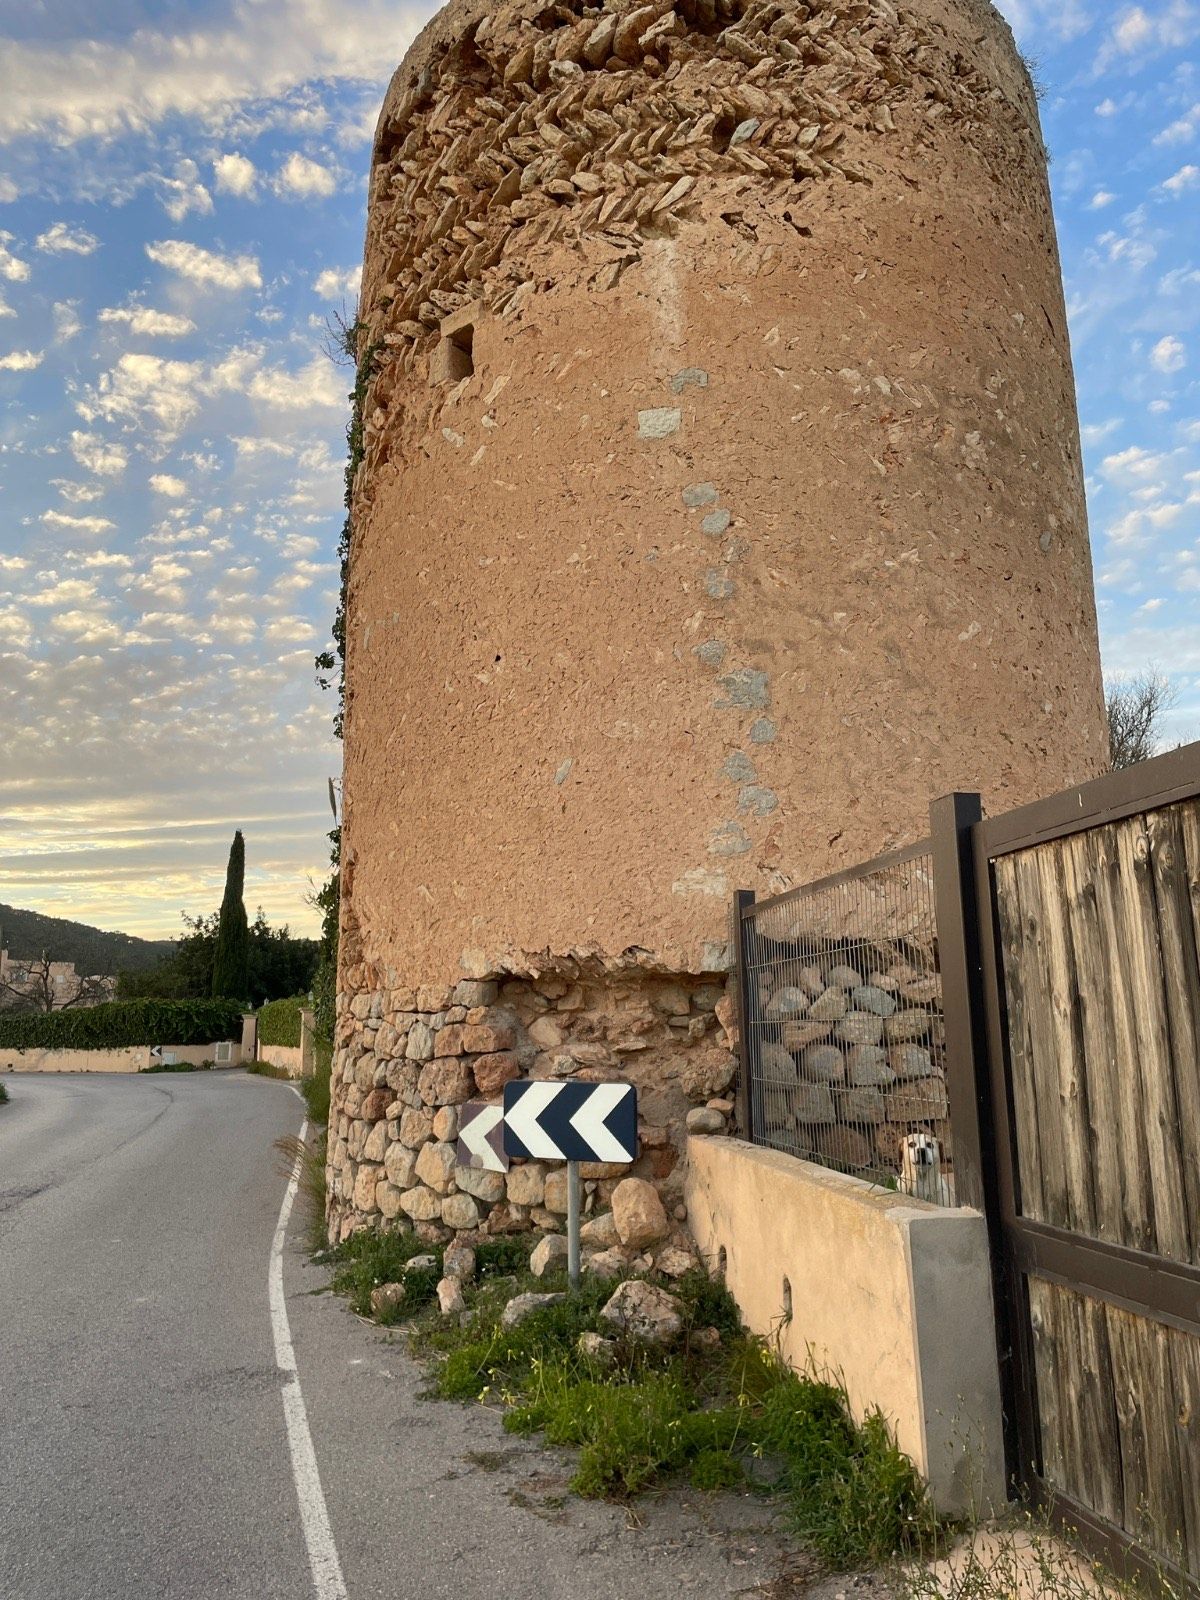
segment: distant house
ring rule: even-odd
[[[50,961],[45,958],[25,959],[10,956],[7,950],[0,949],[0,1009],[51,1011],[99,1004],[115,997],[117,979],[107,976],[82,976],[76,973],[74,962]]]

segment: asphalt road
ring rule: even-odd
[[[284,1409],[290,1381],[277,1365],[267,1289],[271,1248],[287,1183],[273,1140],[299,1131],[304,1110],[288,1085],[235,1072],[141,1076],[6,1076],[12,1102],[0,1107],[0,1596],[5,1600],[325,1600],[311,1570]],[[744,1496],[672,1493],[639,1504],[636,1513],[575,1500],[566,1490],[571,1464],[561,1453],[503,1434],[496,1412],[423,1400],[424,1381],[401,1342],[361,1323],[323,1289],[325,1276],[307,1261],[299,1206],[285,1242],[282,1285],[308,1424],[347,1600],[486,1600],[514,1593],[542,1600],[653,1600],[804,1592],[779,1575],[792,1564],[761,1503]]]

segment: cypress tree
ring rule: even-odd
[[[229,857],[224,895],[220,911],[213,970],[212,993],[215,998],[225,998],[245,1002],[248,996],[249,932],[243,897],[245,860],[243,835],[239,829],[234,836]]]

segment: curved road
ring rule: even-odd
[[[0,1594],[18,1600],[181,1595],[301,1596],[311,1589],[283,1429],[280,1388],[266,1306],[268,1251],[286,1183],[271,1155],[274,1138],[299,1131],[304,1108],[285,1085],[236,1072],[127,1076],[23,1076],[6,1079],[12,1099],[0,1112]]]
[[[288,1179],[274,1139],[299,1132],[304,1110],[290,1085],[232,1071],[157,1075],[5,1075],[12,1101],[0,1107],[0,1600],[379,1600],[493,1600],[515,1591],[547,1600],[665,1600],[806,1592],[777,1577],[787,1551],[759,1500],[674,1492],[626,1511],[569,1495],[570,1459],[504,1433],[495,1410],[423,1401],[424,1379],[402,1344],[355,1320],[305,1255],[302,1204],[294,1211],[283,1257],[282,1295],[344,1591],[310,1567],[285,1417],[298,1393],[277,1366],[267,1274]]]

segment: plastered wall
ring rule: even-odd
[[[360,351],[370,368],[349,587],[345,901],[351,962],[405,984],[533,969],[575,953],[618,965],[640,950],[669,971],[719,969],[731,888],[776,889],[920,836],[931,795],[977,785],[1004,808],[1099,772],[1107,756],[1076,417],[1059,268],[1034,98],[1005,25],[986,4],[693,5],[675,7],[450,6],[430,24],[397,74],[380,120],[371,188]]]

